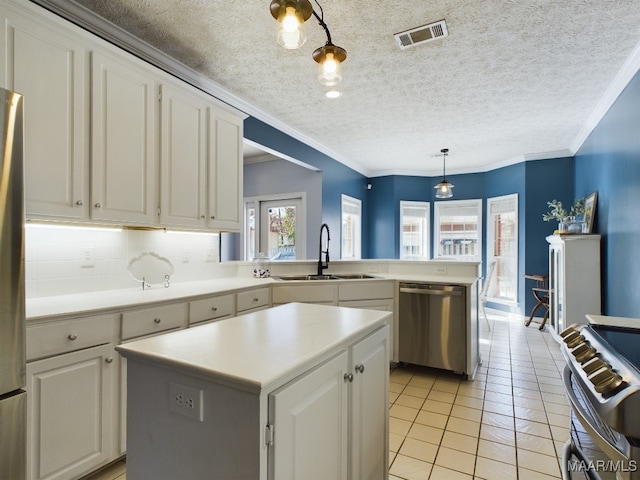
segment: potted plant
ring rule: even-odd
[[[555,199],[546,203],[550,208],[547,213],[543,214],[543,221],[558,221],[558,233],[582,233],[582,217],[584,213],[584,199],[576,199],[568,213],[561,202]]]

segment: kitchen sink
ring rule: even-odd
[[[372,275],[358,273],[356,274],[337,274],[334,276],[340,279],[368,279],[379,278]]]
[[[340,278],[332,275],[320,275],[314,274],[316,275],[292,275],[274,276],[273,278],[277,280],[293,281],[310,280],[336,280]]]
[[[318,280],[340,280],[363,279],[367,279],[378,278],[371,275],[357,273],[359,274],[339,274],[331,275],[327,274],[323,275],[290,275],[274,276],[273,278],[277,280],[290,281]]]

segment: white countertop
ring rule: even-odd
[[[166,302],[200,296],[218,294],[256,287],[269,286],[275,283],[282,285],[291,284],[317,284],[318,281],[279,281],[272,278],[257,278],[236,276],[200,281],[195,281],[171,284],[168,288],[157,286],[144,290],[138,287],[131,288],[26,299],[26,317],[28,321],[61,316],[82,315],[120,308],[128,308],[162,302]],[[384,274],[374,273],[375,279],[452,284],[467,286],[472,285],[478,278],[467,276],[459,276],[412,274]],[[329,280],[320,282],[367,282],[376,280],[366,279],[364,280]]]
[[[310,365],[320,357],[350,343],[357,338],[387,323],[391,312],[364,310],[322,305],[291,303],[276,307],[197,327],[187,329],[121,345],[116,348],[123,356],[201,376],[252,391],[261,391],[272,386],[280,380]]]
[[[640,328],[640,319],[636,318],[620,317],[600,315],[595,315],[589,314],[585,316],[589,322],[589,323],[633,328]]]

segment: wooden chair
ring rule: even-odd
[[[532,292],[537,301],[537,303],[531,311],[528,320],[525,321],[525,326],[529,326],[532,322],[540,324],[539,330],[543,330],[549,315],[549,298],[548,275],[525,274],[523,278],[537,281],[536,282],[536,286],[532,288]],[[535,315],[540,307],[544,307],[546,310],[544,315],[542,321],[534,321]]]

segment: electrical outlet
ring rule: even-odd
[[[367,266],[367,272],[370,273],[377,273],[378,270],[377,265],[376,265],[371,264]]]
[[[190,387],[171,382],[169,390],[169,407],[170,411],[180,414],[198,421],[203,422],[203,390]]]
[[[82,267],[95,267],[95,253],[93,247],[83,247],[81,250],[81,263]]]
[[[439,275],[446,275],[447,273],[447,268],[443,266],[438,266],[437,268],[436,266],[436,271],[435,273]]]
[[[218,261],[218,257],[216,254],[216,250],[212,249],[208,249],[206,252],[206,262],[216,262]]]
[[[185,263],[189,263],[190,261],[190,253],[189,249],[184,249],[182,252],[182,262]]]

